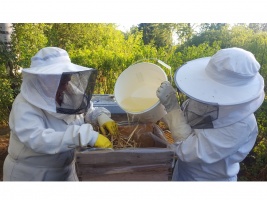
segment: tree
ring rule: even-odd
[[[195,24],[185,23],[177,23],[179,24],[174,24],[174,30],[176,33],[178,37],[178,43],[181,44],[185,43],[187,41],[192,38],[192,37],[195,33],[195,32],[194,28]]]
[[[157,48],[164,47],[170,48],[173,44],[173,34],[174,24],[168,23],[142,23],[138,25],[138,29],[143,32],[143,40],[145,45],[152,44],[156,46]]]
[[[16,96],[20,91],[21,79],[21,75],[19,72],[20,67],[26,68],[30,66],[31,57],[41,48],[45,46],[47,41],[44,35],[44,29],[47,27],[43,24],[18,24],[14,23],[12,26],[12,30],[11,39],[8,45],[3,45],[1,49],[0,59],[1,81],[0,87],[1,93],[0,101],[2,107],[0,108],[1,112],[1,121],[8,121],[8,114],[10,110],[13,101]]]
[[[46,36],[45,33],[49,28],[50,27],[45,24],[41,23],[14,23],[13,26],[13,32],[11,37],[12,39],[11,45],[12,51],[15,55],[14,60],[14,67],[21,67],[26,68],[30,66],[31,58],[34,55],[42,48],[46,46],[48,41]]]
[[[248,27],[254,31],[255,32],[265,31],[266,33],[267,29],[267,24],[265,23],[249,23]]]
[[[204,32],[212,30],[221,30],[224,26],[228,25],[225,23],[201,23],[200,26],[200,32]]]
[[[12,56],[11,47],[11,36],[13,29],[12,24],[10,23],[0,23],[0,57],[0,61],[4,66],[5,64],[6,69],[10,71],[10,75],[13,76],[13,75],[16,71],[13,70],[12,60],[10,57],[11,54]]]

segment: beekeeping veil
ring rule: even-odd
[[[217,128],[229,125],[241,120],[257,110],[264,100],[264,81],[262,77],[259,73],[260,66],[253,54],[245,50],[238,48],[229,48],[220,50],[211,57],[207,57],[194,60],[188,62],[177,70],[174,77],[176,85],[180,91],[190,98],[183,103],[182,107],[188,122],[193,128]]]
[[[83,113],[88,109],[94,88],[97,74],[97,70],[81,66],[71,63],[68,53],[64,50],[56,47],[47,47],[40,50],[31,60],[31,64],[30,68],[24,69],[22,70],[23,78],[21,89],[21,93],[26,100],[35,106],[49,112],[67,114],[78,114]]]

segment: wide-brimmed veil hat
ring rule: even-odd
[[[175,83],[179,90],[191,98],[204,103],[222,105],[235,105],[245,103],[253,100],[259,97],[264,92],[264,79],[259,73],[260,65],[257,61],[252,53],[243,49],[234,47],[235,48],[228,48],[219,50],[218,52],[211,57],[205,57],[190,61],[180,67],[175,73],[174,77]]]
[[[84,112],[89,104],[95,84],[97,73],[95,69],[82,66],[72,63],[68,54],[65,50],[57,47],[45,47],[37,52],[32,58],[30,68],[22,69],[23,81],[21,87],[21,94],[26,100],[35,106],[44,110],[56,113],[73,114]],[[63,92],[63,88],[65,88]]]
[[[30,68],[23,69],[23,72],[27,73],[38,74],[62,74],[62,72],[67,72],[84,71],[92,69],[90,68],[85,67],[72,63],[68,54],[65,50],[57,47],[45,47],[37,52],[31,59],[31,63]]]

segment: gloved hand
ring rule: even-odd
[[[94,145],[94,147],[103,148],[112,148],[113,146],[109,139],[104,136],[101,134],[99,134],[97,139]]]
[[[117,135],[118,133],[118,126],[114,120],[113,120],[105,114],[103,112],[102,114],[98,116],[98,122],[100,129],[100,133],[104,135],[107,135],[106,130],[112,135]]]
[[[184,117],[183,113],[180,108],[177,97],[176,96],[176,92],[169,82],[168,81],[164,81],[158,89],[156,93],[156,94],[160,101],[163,106],[164,104],[165,110],[166,108],[167,113],[163,118],[163,119],[167,124],[175,141],[175,142],[184,140],[189,136],[191,132],[191,128],[187,123]]]
[[[176,92],[170,83],[171,82],[165,81],[161,83],[161,85],[156,92],[156,94],[159,99],[161,103],[165,108],[167,112],[168,113],[175,109],[179,109],[180,107],[178,100],[176,96]]]
[[[73,134],[71,138],[71,141],[74,142],[75,146],[87,147],[88,145],[92,147],[108,148],[112,148],[112,144],[108,138],[100,134],[99,132],[95,131],[94,130],[92,125],[88,124],[84,123],[86,124],[82,124],[80,127],[75,125],[76,126],[69,126],[69,135]]]
[[[175,109],[163,116],[163,121],[166,122],[172,135],[175,142],[184,140],[190,135],[192,131],[190,125],[188,124],[187,123],[182,110],[180,109]]]

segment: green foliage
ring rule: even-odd
[[[206,43],[211,46],[215,42],[220,42],[221,44],[221,48],[226,48],[231,46],[229,44],[230,32],[231,34],[230,29],[228,24],[218,25],[202,25],[204,24],[200,25],[200,31],[199,33],[192,36],[192,38],[186,41],[179,47],[178,46],[178,50],[180,50],[188,46],[197,46],[201,44]]]
[[[267,24],[265,23],[251,23],[247,26],[255,32],[255,33],[265,31],[267,31]]]
[[[10,50],[4,46],[1,46],[0,66],[1,70],[0,85],[0,90],[1,94],[0,99],[0,125],[7,125],[8,121],[9,113],[14,99],[19,92],[21,83],[21,76],[19,73],[19,67],[29,67],[31,58],[38,50],[46,45],[47,40],[44,35],[44,31],[48,28],[45,24],[13,24],[13,32],[11,36],[11,46]]]
[[[229,42],[231,45],[231,47],[237,47],[244,48],[245,50],[246,43],[249,42],[253,35],[253,31],[245,26],[236,26],[231,29],[229,39],[228,37]]]
[[[248,41],[246,43],[244,48],[252,52],[253,53],[260,64],[261,66],[260,72],[261,74],[264,78],[264,80],[267,80],[267,41],[267,32],[258,32],[254,34],[252,34],[252,35]],[[266,89],[265,87],[265,91],[266,93]]]
[[[207,57],[211,56],[215,53],[220,49],[220,45],[216,41],[210,46],[209,44],[205,43],[203,43],[197,46],[190,46],[183,49],[181,53],[183,56],[183,61],[185,62],[199,58],[203,57]]]
[[[90,47],[85,46],[81,49],[70,47],[68,51],[72,61],[73,62],[80,65],[89,67],[94,68],[98,70],[98,77],[97,82],[95,88],[95,93],[102,94],[113,93],[114,87],[116,80],[122,71],[136,61],[145,57],[150,57],[156,56],[156,50],[148,46],[143,45],[141,33],[137,33],[134,35],[128,35],[127,40],[125,40],[124,35],[120,31],[116,30],[113,26],[102,24],[97,27],[104,29],[99,32],[97,42],[91,41]]]
[[[168,23],[143,23],[139,24],[138,28],[143,34],[143,38],[144,44],[152,44],[156,46],[157,48],[164,47],[171,47],[173,42],[172,41],[173,30],[174,24]]]
[[[180,23],[178,24],[174,24],[174,31],[178,36],[178,41],[179,39],[178,43],[180,44],[184,44],[185,42],[190,40],[194,34],[195,32],[194,27],[193,29],[194,24],[186,23]]]
[[[244,48],[247,42],[249,42],[254,33],[251,29],[246,26],[237,25],[232,27],[231,28],[229,24],[221,24],[217,25],[211,25],[207,27],[201,28],[202,31],[198,34],[196,34],[191,38],[193,39],[188,40],[182,45],[177,49],[180,50],[188,46],[193,46],[193,45],[197,46],[201,44],[206,43],[211,46],[215,42],[219,42],[221,48],[237,47]]]
[[[31,57],[37,53],[41,48],[45,47],[47,43],[47,39],[44,33],[48,28],[49,30],[49,26],[42,24],[37,23],[31,24],[17,23],[19,24],[13,24],[13,28],[14,30],[11,37],[12,37],[12,51],[15,56],[13,58],[13,62],[16,68],[19,66],[25,68],[29,67],[30,65]]]
[[[253,149],[250,153],[241,164],[241,168],[239,178],[240,181],[266,181],[267,179],[267,125],[267,99],[265,99],[261,107],[256,111],[256,115],[259,131],[257,139]]]
[[[11,106],[14,99],[13,96],[13,91],[11,87],[11,84],[7,76],[5,76],[6,73],[4,65],[0,65],[0,75],[1,73],[0,80],[0,92],[1,96],[0,97],[0,126],[7,126],[8,124],[8,120]]]

